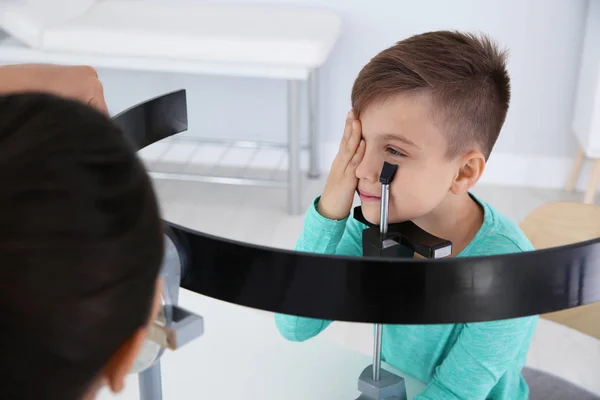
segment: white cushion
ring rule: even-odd
[[[61,25],[48,28],[45,32],[42,45],[44,50],[118,56],[136,56],[218,62],[229,62],[312,66],[319,66],[325,61],[340,32],[341,20],[336,14],[326,10],[314,8],[310,9],[291,6],[267,5],[164,2],[137,0],[107,0],[98,2],[84,14]]]
[[[42,46],[44,33],[47,28],[64,23],[80,15],[89,9],[96,0],[2,0],[0,3],[0,28],[29,47],[38,48]]]

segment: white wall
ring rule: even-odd
[[[600,117],[598,113],[600,99],[598,90],[600,83],[597,69],[600,64],[600,23],[600,3],[595,1],[590,3],[587,11],[584,38],[582,49],[582,57],[576,94],[573,128],[580,144],[588,157],[593,158],[600,157],[600,123]]]
[[[495,37],[510,50],[509,67],[513,88],[513,99],[507,120],[484,180],[499,183],[560,187],[564,182],[576,144],[570,130],[587,0],[473,0],[371,1],[369,6],[365,0],[278,0],[277,3],[290,3],[323,6],[336,10],[343,16],[343,34],[321,73],[319,129],[323,143],[322,159],[324,169],[329,166],[350,104],[349,100],[352,83],[361,67],[377,52],[410,35],[430,30],[453,29],[485,32]],[[258,79],[141,74],[129,72],[101,71],[111,109],[117,110],[145,97],[183,86],[189,91],[190,132],[199,136],[285,141],[285,86],[283,82]],[[522,172],[529,167],[534,169],[529,173]],[[201,0],[174,0],[191,2]]]

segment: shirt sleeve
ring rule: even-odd
[[[319,214],[317,207],[320,197],[317,197],[307,211],[305,215],[303,229],[295,247],[295,251],[307,252],[321,254],[336,254],[337,248],[342,240],[349,216],[342,220],[333,220],[326,218]]]
[[[519,319],[466,324],[457,341],[443,362],[436,369],[433,379],[422,393],[416,396],[413,400],[484,400],[508,368],[513,366],[515,358],[522,348],[524,342],[530,340],[538,317],[527,317]]]
[[[305,215],[304,227],[295,247],[296,251],[308,252],[322,254],[334,254],[352,256],[362,256],[361,237],[362,233],[360,223],[349,217],[339,221],[327,219],[318,213],[317,206],[320,197],[317,197]],[[328,327],[332,321],[301,317],[283,314],[275,314],[275,323],[281,335],[288,340],[298,342],[305,341],[317,335]]]
[[[514,360],[532,338],[538,320],[538,316],[531,317],[465,324],[456,342],[442,363],[436,369],[432,380],[423,392],[416,396],[413,400],[485,400],[492,389],[508,369],[514,367]],[[533,248],[527,240],[513,233],[509,235],[502,231],[488,236],[467,256],[479,256],[514,253],[526,251]]]

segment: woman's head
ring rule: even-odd
[[[4,397],[12,399],[43,399],[80,400],[89,396],[103,383],[118,391],[144,339],[147,326],[157,306],[158,277],[163,254],[163,228],[153,188],[144,167],[117,127],[106,117],[85,105],[43,94],[22,94],[0,97],[0,311],[0,387]]]

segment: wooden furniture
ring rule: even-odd
[[[576,94],[572,129],[578,144],[577,152],[566,187],[567,191],[571,191],[576,187],[579,176],[586,159],[592,160],[592,168],[586,188],[584,198],[584,203],[593,204],[600,180],[600,1],[589,1],[587,13],[579,75],[579,79]]]
[[[594,204],[597,189],[600,182],[600,157],[598,158],[592,158],[593,165],[583,200],[584,204]],[[575,189],[582,169],[585,163],[586,159],[590,158],[583,148],[579,147],[577,151],[566,187],[566,190],[570,192]]]
[[[544,205],[536,209],[525,218],[520,225],[524,232],[536,249],[541,249],[565,245],[593,239],[600,237],[600,207],[595,205],[567,202],[553,202]],[[542,317],[570,327],[588,335],[600,339],[600,303],[591,304],[544,315]]]
[[[86,64],[98,68],[251,77],[284,80],[287,86],[287,143],[260,143],[242,136],[237,142],[213,140],[209,143],[230,147],[239,146],[259,149],[283,147],[288,153],[287,180],[236,178],[208,175],[150,172],[156,178],[162,178],[226,184],[246,184],[287,188],[289,214],[300,215],[306,207],[301,203],[300,126],[307,125],[309,133],[308,147],[309,159],[308,175],[313,178],[319,175],[317,121],[318,69],[325,63],[341,32],[341,17],[327,9],[273,4],[244,4],[143,0],[4,0],[0,9],[0,27],[6,34],[0,37],[0,64],[21,63]],[[306,85],[307,121],[301,119],[301,85]],[[269,118],[268,112],[258,118]]]

